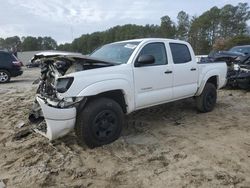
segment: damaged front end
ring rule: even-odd
[[[34,122],[34,119],[36,123],[39,117],[39,120],[42,116],[44,118],[45,122],[43,121],[38,124],[35,129],[35,131],[41,134],[46,137],[50,140],[53,140],[63,136],[70,132],[74,127],[76,116],[76,109],[75,107],[67,108],[58,108],[54,106],[50,106],[46,99],[42,98],[41,96],[37,95],[34,104],[36,106],[35,110],[33,109],[31,114],[30,115],[30,120]]]
[[[228,79],[227,85],[234,88],[237,87],[241,89],[248,90],[250,89],[250,66],[249,68],[245,68],[247,67],[241,65],[235,64],[233,68],[228,71],[227,79]]]
[[[62,97],[62,93],[64,95],[71,86],[74,81],[74,77],[71,73],[97,68],[105,67],[114,65],[111,63],[102,61],[94,59],[90,57],[77,54],[70,54],[51,54],[47,55],[41,54],[35,56],[33,60],[41,59],[41,75],[39,81],[39,85],[36,93],[36,97],[34,102],[29,116],[29,120],[34,124],[34,130],[42,135],[46,137],[50,140],[53,140],[63,136],[70,132],[74,127],[76,119],[77,108],[80,103],[83,104],[86,102],[86,98],[82,97],[74,96]]]
[[[250,88],[250,56],[244,57],[246,56],[239,56],[234,62],[233,60],[230,66],[228,66],[227,81],[228,79],[227,86],[235,88],[241,88],[239,89],[249,90]]]
[[[238,88],[246,90],[250,90],[250,55],[226,51],[220,51],[222,52],[211,53],[208,57],[208,62],[219,61],[224,61],[226,62],[228,67],[227,78],[227,86],[229,87]]]

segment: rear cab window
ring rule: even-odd
[[[190,52],[188,46],[184,44],[176,43],[169,43],[173,59],[174,64],[178,64],[187,63],[191,61],[192,60]]]

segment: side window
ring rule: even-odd
[[[189,49],[185,44],[171,43],[170,42],[170,47],[173,59],[173,62],[176,64],[186,63],[191,61],[191,57]]]
[[[0,53],[0,62],[3,64],[7,64],[13,61],[13,59],[11,55],[11,54],[6,53],[4,52],[5,53]]]
[[[150,43],[143,47],[143,48],[140,53],[138,57],[142,55],[150,55],[154,56],[155,60],[155,63],[151,65],[148,65],[148,66],[163,65],[167,64],[167,57],[166,53],[165,44],[163,43]]]
[[[1,52],[0,54],[0,62],[2,65],[3,61],[3,57]]]

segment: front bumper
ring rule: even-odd
[[[76,119],[76,109],[75,107],[67,108],[57,108],[49,106],[46,103],[43,99],[38,96],[37,95],[36,99],[40,106],[42,111],[43,116],[46,122],[46,127],[45,131],[42,131],[38,129],[36,129],[36,131],[46,137],[50,140],[54,140],[67,134],[74,128]]]

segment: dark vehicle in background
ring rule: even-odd
[[[4,51],[0,51],[0,83],[5,83],[9,82],[11,77],[15,77],[21,75],[22,75],[23,72],[21,67],[23,66],[22,62],[17,59],[14,55],[8,52]]]
[[[38,59],[37,61],[33,61],[27,64],[26,66],[27,68],[31,68],[40,67],[41,65],[40,61]]]
[[[250,45],[245,45],[243,46],[236,46],[230,49],[229,52],[237,54],[238,53],[239,54],[232,62],[232,64],[228,71],[228,85],[232,87],[238,87],[242,89],[249,90],[250,90]]]
[[[236,46],[230,49],[229,52],[238,53],[240,53],[246,55],[250,55],[250,45],[244,45],[242,46]]]
[[[245,45],[241,46],[236,46],[227,51],[211,52],[208,56],[208,57],[203,59],[203,61],[209,62],[220,61],[224,61],[226,62],[228,67],[227,78],[227,86],[231,87],[242,88],[240,89],[250,90],[250,45]]]

